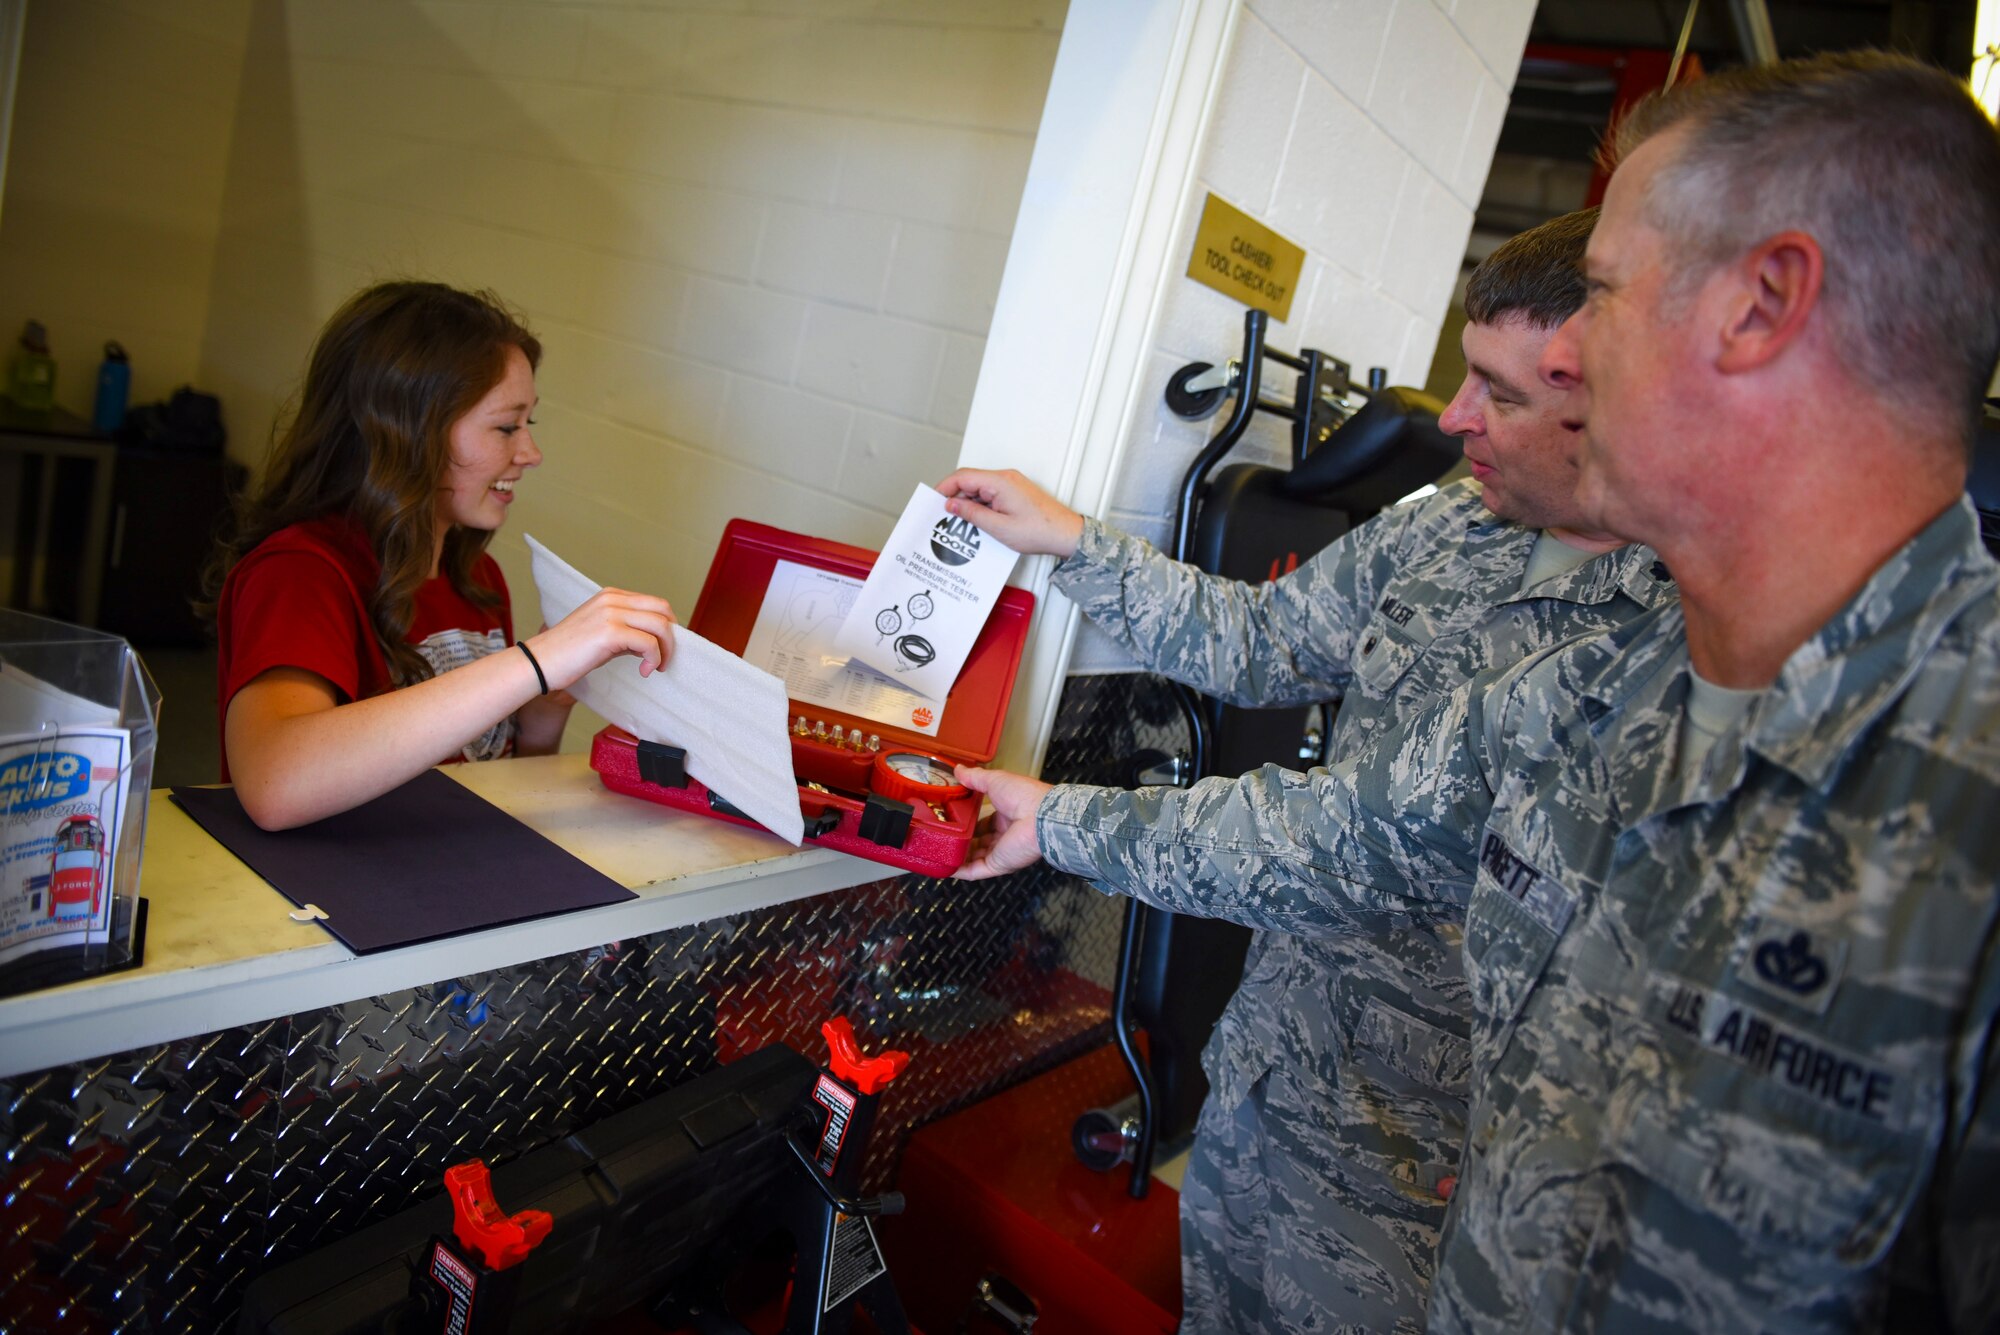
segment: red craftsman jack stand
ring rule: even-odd
[[[809,1184],[798,1189],[784,1210],[798,1247],[795,1279],[783,1329],[784,1335],[846,1335],[857,1305],[864,1309],[882,1335],[910,1335],[910,1327],[873,1230],[871,1216],[900,1213],[904,1199],[896,1192],[872,1199],[857,1198],[861,1169],[883,1090],[909,1065],[908,1053],[891,1050],[871,1059],[863,1057],[848,1019],[839,1016],[821,1025],[831,1051],[828,1066],[819,1076],[809,1099],[823,1118],[817,1144],[809,1148],[794,1138],[787,1139]]]
[[[854,1328],[856,1307],[866,1315],[861,1329],[883,1335],[919,1335],[907,1320],[871,1220],[903,1211],[905,1198],[894,1192],[871,1198],[858,1197],[860,1174],[883,1091],[909,1064],[908,1054],[891,1050],[871,1059],[862,1055],[848,1019],[837,1017],[821,1025],[831,1053],[811,1090],[807,1106],[817,1140],[809,1145],[789,1130],[783,1140],[799,1171],[771,1184],[770,1222],[788,1236],[795,1250],[780,1326],[770,1306],[753,1306],[743,1318],[733,1314],[729,1264],[712,1269],[693,1284],[663,1296],[651,1311],[654,1320],[667,1328],[695,1335],[745,1335],[777,1329],[781,1335],[845,1335]]]
[[[474,1160],[447,1169],[443,1177],[454,1212],[453,1238],[433,1236],[422,1269],[412,1278],[417,1297],[441,1316],[441,1323],[433,1328],[450,1335],[505,1335],[510,1326],[521,1261],[550,1233],[552,1215],[533,1209],[508,1217],[494,1199],[489,1171],[482,1161]]]

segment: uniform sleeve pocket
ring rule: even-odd
[[[1744,1072],[1661,1072],[1658,1061],[1639,1061],[1614,1092],[1608,1113],[1609,1149],[1620,1162],[1700,1215],[1707,1215],[1752,1247],[1770,1246],[1770,1265],[1833,1263],[1842,1268],[1878,1264],[1900,1231],[1919,1193],[1928,1157],[1921,1135],[1840,1116],[1766,1087]],[[1701,1088],[1690,1092],[1689,1075]]]

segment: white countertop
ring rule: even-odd
[[[140,890],[150,905],[142,968],[0,1000],[0,1078],[640,936],[899,875],[895,868],[810,846],[798,850],[765,832],[656,805],[606,790],[581,754],[446,766],[445,773],[639,896],[635,900],[359,957],[315,923],[292,920],[293,904],[215,841],[157,789],[151,794]]]

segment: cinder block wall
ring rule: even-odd
[[[662,591],[690,611],[723,521],[737,513],[864,544],[878,543],[909,490],[954,463],[1066,7],[1060,0],[440,0],[68,0],[31,6],[0,250],[0,331],[35,313],[57,327],[66,397],[77,408],[103,336],[133,345],[141,399],[190,380],[224,395],[236,454],[254,463],[323,317],[362,283],[407,274],[491,287],[525,310],[547,343],[538,437],[548,455],[496,546],[526,623],[537,615],[519,532],[532,530],[601,581]],[[1247,0],[1202,156],[1203,184],[1306,246],[1310,256],[1290,320],[1270,332],[1275,347],[1313,346],[1422,384],[1532,14],[1532,0]],[[1152,400],[1138,419],[1113,496],[1112,521],[1157,539],[1167,532],[1177,478],[1214,423],[1181,423]],[[1171,278],[1148,374],[1158,386],[1183,362],[1227,357],[1240,341],[1241,307],[1177,275]],[[1124,661],[1086,630],[1075,667],[1118,668]],[[1259,422],[1251,451],[1282,452],[1276,422]],[[1197,193],[1183,222],[1182,263],[1200,210]]]
[[[530,629],[536,603],[519,533],[532,532],[600,582],[661,592],[690,612],[725,520],[736,515],[875,546],[915,485],[948,472],[955,458],[1062,24],[1063,0],[933,0],[628,4],[594,0],[451,3],[298,0],[258,5],[250,25],[202,366],[230,403],[246,458],[260,446],[317,326],[347,293],[373,280],[409,274],[492,288],[523,309],[545,342],[537,436],[548,462],[526,482],[495,549]]]
[[[26,319],[44,321],[58,365],[57,401],[80,416],[89,417],[103,344],[116,339],[132,357],[132,403],[161,400],[180,384],[197,381],[243,51],[252,0],[180,0],[164,5],[144,0],[45,0],[27,7],[0,228],[0,360],[10,356]]]
[[[1250,0],[1242,11],[1199,163],[1200,188],[1189,202],[1173,256],[1184,269],[1206,192],[1215,193],[1302,246],[1308,255],[1288,321],[1269,326],[1268,345],[1289,352],[1311,346],[1353,363],[1358,377],[1370,366],[1386,366],[1391,384],[1424,385],[1535,8],[1532,0]],[[1107,522],[1160,544],[1169,541],[1182,473],[1222,420],[1188,423],[1168,413],[1158,396],[1175,370],[1193,360],[1219,363],[1241,352],[1243,307],[1189,278],[1170,278],[1146,381],[1157,389],[1137,418],[1112,489]],[[1287,422],[1260,414],[1232,461],[1280,462],[1288,458]],[[1072,657],[1072,672],[1129,671],[1130,658],[1086,624]],[[1270,392],[1290,395],[1291,374],[1274,366]]]

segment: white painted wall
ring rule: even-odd
[[[1218,422],[1188,424],[1166,412],[1160,397],[1171,372],[1190,360],[1220,361],[1240,351],[1243,307],[1184,277],[1202,205],[1210,189],[1300,244],[1309,255],[1289,321],[1271,326],[1269,345],[1287,351],[1316,346],[1361,368],[1383,364],[1396,383],[1424,383],[1533,13],[1533,0],[1072,0],[960,463],[1020,469],[1075,507],[1159,542],[1168,534],[1179,478]],[[1129,660],[1048,589],[1049,560],[1026,561],[1016,579],[1042,599],[999,755],[1002,766],[1037,772],[1066,673],[1129,670]],[[1245,458],[1281,456],[1284,424],[1272,418],[1256,426],[1238,451]]]
[[[197,383],[237,90],[252,0],[39,0],[27,5],[6,152],[6,209],[0,220],[0,358],[10,354],[27,318],[45,323],[58,364],[57,403],[88,418],[104,342],[115,339],[131,354],[133,403],[161,400],[180,384]],[[19,6],[0,6],[0,24],[19,17]]]
[[[964,462],[1021,466],[1082,506],[1152,537],[1165,533],[1174,481],[1207,434],[1158,406],[1164,380],[1181,362],[1229,355],[1240,339],[1241,307],[1182,277],[1204,193],[1211,188],[1309,249],[1301,294],[1274,347],[1312,346],[1422,382],[1533,9],[1531,0],[1010,0],[183,0],[64,0],[30,8],[61,34],[39,67],[31,20],[0,251],[0,315],[54,259],[79,281],[41,298],[43,319],[85,330],[93,302],[175,311],[197,331],[198,357],[138,356],[140,397],[158,366],[224,395],[236,454],[254,461],[324,315],[362,283],[410,274],[493,288],[525,310],[547,344],[539,435],[549,462],[521,491],[510,530],[532,530],[600,580],[662,591],[690,609],[723,522],[737,514],[867,545],[880,541],[909,490]],[[1037,753],[1074,633],[1068,609],[1052,598],[1040,618],[1004,757],[1019,765]],[[172,221],[176,249],[116,285],[84,282],[105,220]],[[201,142],[210,221],[158,200],[173,134]],[[525,622],[536,616],[523,550],[506,535],[496,546]],[[58,114],[27,124],[33,80],[56,95]],[[1119,664],[1086,638],[1075,665],[1087,671]],[[46,199],[37,231],[15,226],[35,193]],[[65,383],[94,366],[94,354],[65,356]],[[114,90],[103,106],[72,93],[81,86]],[[1281,448],[1267,424],[1253,446]]]
[[[11,138],[11,128],[18,75],[20,50],[25,30],[26,0],[0,0],[0,198],[4,198],[4,188],[8,145]]]
[[[1212,191],[1304,247],[1309,254],[1289,320],[1269,325],[1268,345],[1289,352],[1315,347],[1364,368],[1384,365],[1393,384],[1424,384],[1535,8],[1530,0],[1250,0],[1239,14],[1162,287],[1160,315],[1143,379],[1143,393],[1103,515],[1111,524],[1159,543],[1169,540],[1181,476],[1222,418],[1191,424],[1168,413],[1160,398],[1170,374],[1190,361],[1220,362],[1240,352],[1243,307],[1183,275],[1205,194]],[[1261,413],[1232,460],[1282,462],[1287,456],[1289,423]],[[1088,628],[1078,636],[1071,671],[1128,670],[1131,661],[1109,640]],[[1289,396],[1291,374],[1271,366],[1272,391]]]
[[[537,435],[548,462],[526,482],[495,550],[529,626],[536,607],[520,532],[532,532],[601,582],[661,592],[691,611],[724,522],[739,515],[838,539],[878,546],[914,485],[943,475],[956,457],[1063,16],[1062,0],[670,1],[641,8],[616,0],[417,3],[412,0],[260,3],[250,34],[203,370],[243,420],[267,424],[299,372],[313,331],[346,294],[369,282],[408,274],[493,289],[524,310],[545,344]]]

